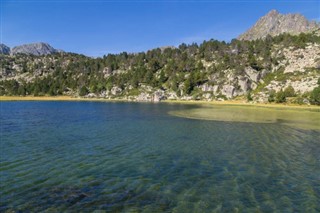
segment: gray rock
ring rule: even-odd
[[[213,85],[209,85],[206,83],[199,86],[199,88],[204,92],[211,92],[215,95],[219,94],[218,93],[219,86],[217,85],[211,86]]]
[[[215,96],[218,95],[219,86],[218,85],[214,85],[213,88],[213,93]]]
[[[156,90],[158,91],[154,92],[152,101],[155,102],[160,102],[162,100],[166,99],[165,94],[163,90]]]
[[[310,101],[308,99],[304,98],[303,101],[304,104],[310,105]]]
[[[57,50],[50,46],[49,44],[40,42],[40,43],[25,44],[20,46],[17,46],[13,48],[12,47],[11,54],[15,55],[13,54],[23,53],[21,54],[35,55],[39,56],[40,55],[46,55],[60,52],[60,50]]]
[[[97,97],[96,94],[92,93],[87,94],[85,97],[88,98],[96,98]]]
[[[170,100],[177,100],[178,98],[177,94],[176,93],[172,91],[172,92],[167,93],[167,99]]]
[[[151,96],[149,93],[145,93],[143,92],[139,94],[136,98],[137,101],[144,102],[148,102],[152,101],[152,97]]]
[[[258,72],[252,68],[251,67],[247,67],[246,69],[245,67],[245,72],[252,81],[257,82],[260,80],[261,76],[260,72]]]
[[[280,14],[277,10],[272,10],[266,15],[260,18],[253,27],[238,37],[239,40],[252,40],[264,38],[268,35],[275,36],[283,33],[298,34],[303,32],[305,33],[310,32],[316,30],[320,28],[320,24],[313,21],[308,21],[303,15],[299,14]]]
[[[212,92],[214,89],[214,87],[210,85],[209,85],[206,83],[199,86],[199,88],[204,92]]]
[[[111,92],[112,95],[119,95],[122,91],[122,89],[118,87],[114,86],[116,87],[112,87]]]
[[[228,98],[233,98],[235,90],[235,87],[231,85],[224,85],[221,91],[221,93],[227,97]]]
[[[212,100],[212,94],[210,93],[205,93],[204,95],[203,93],[203,98],[206,100]]]
[[[2,54],[9,55],[10,53],[10,48],[7,46],[3,44],[0,44],[0,54]]]
[[[249,79],[245,77],[241,77],[240,79],[239,77],[238,84],[243,92],[246,93],[250,88],[250,83]]]

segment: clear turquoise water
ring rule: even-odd
[[[315,130],[303,130],[275,123],[267,124],[195,120],[171,116],[167,113],[174,110],[185,110],[195,106],[167,104],[111,103],[91,102],[1,102],[0,183],[0,212],[10,211],[31,212],[93,212],[99,210],[110,212],[268,212],[320,212],[320,132]]]

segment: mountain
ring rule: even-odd
[[[268,35],[275,36],[284,33],[289,33],[295,35],[302,33],[307,33],[320,28],[320,24],[313,21],[308,21],[303,15],[299,14],[280,14],[277,10],[272,10],[267,14],[259,19],[254,26],[244,33],[237,38],[240,40],[253,40],[257,39],[264,38]]]
[[[0,54],[2,54],[9,55],[10,53],[10,48],[7,46],[3,44],[0,44]]]
[[[13,48],[11,55],[0,54],[0,95],[48,95],[52,96],[57,95],[80,96],[90,98],[94,97],[105,99],[123,99],[133,101],[188,100],[224,100],[236,98],[259,102],[288,102],[300,104],[307,103],[320,105],[320,35],[316,31],[308,32],[314,27],[300,15],[282,15],[275,11],[271,11],[268,15],[260,19],[252,31],[275,33],[288,32],[288,29],[303,29],[307,33],[301,33],[297,30],[290,34],[286,33],[268,37],[268,39],[257,39],[249,42],[245,39],[238,40],[234,39],[230,42],[218,41],[213,39],[197,44],[182,44],[177,47],[165,47],[152,49],[145,52],[112,54],[103,57],[93,58],[74,53],[52,54],[58,51],[45,43],[25,45]],[[28,54],[12,54],[20,51]],[[287,29],[287,31],[281,31],[280,26]],[[297,27],[290,21],[292,18]],[[258,35],[263,37],[267,33]],[[253,35],[249,38],[253,40]]]
[[[240,97],[259,102],[284,102],[288,100],[294,103],[320,103],[315,101],[317,95],[312,95],[314,90],[320,91],[318,84],[320,76],[320,36],[314,33],[296,35],[284,34],[262,40],[244,41],[235,39],[228,43],[215,40],[205,41],[201,44],[181,45],[176,48],[153,49],[146,52],[110,54],[101,58],[92,58],[77,54],[69,53],[46,55],[36,57],[27,54],[7,55],[0,55],[0,95],[62,95],[92,97],[108,99],[122,99],[134,101],[185,100],[220,100]]]
[[[34,43],[17,46],[11,49],[11,54],[14,54],[12,55],[19,53],[33,55],[38,55],[36,56],[42,55],[46,55],[55,53],[60,52],[60,51],[53,48],[53,47],[46,43],[41,42],[39,43]]]

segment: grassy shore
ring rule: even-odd
[[[124,99],[112,99],[94,98],[85,98],[81,97],[63,96],[0,96],[0,101],[100,101],[109,102],[122,101],[128,101]]]
[[[188,101],[180,100],[165,100],[164,103],[168,103],[191,104],[199,104],[208,106],[211,105],[224,105],[245,106],[264,107],[273,108],[277,108],[300,109],[315,109],[320,110],[320,106],[308,105],[285,104],[269,103],[249,103],[244,100],[237,100],[215,101],[196,101],[192,100]],[[114,99],[92,98],[75,97],[69,96],[0,96],[0,101],[94,101],[115,102],[119,101],[124,102],[130,102],[126,99]]]

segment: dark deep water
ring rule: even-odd
[[[24,212],[38,212],[42,211],[55,212],[92,212],[96,210],[105,210],[111,212],[258,212],[320,212],[320,132],[315,130],[303,130],[275,123],[267,124],[195,120],[170,116],[168,112],[174,110],[185,110],[193,106],[169,104],[117,103],[89,102],[1,102],[0,181],[0,213],[9,210]]]

